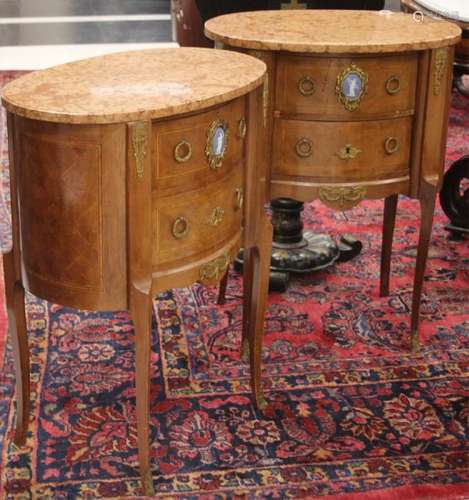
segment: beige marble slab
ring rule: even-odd
[[[279,50],[295,52],[324,53],[379,53],[421,50],[452,45],[459,41],[461,33],[460,27],[452,23],[427,17],[421,22],[416,22],[411,14],[384,11],[306,10],[269,11],[249,12],[221,16],[210,20],[205,25],[205,33],[210,38],[230,46],[261,50]]]
[[[8,84],[3,90],[2,103],[10,112],[33,119],[67,123],[113,123],[161,118],[176,114],[192,112],[225,102],[245,94],[259,86],[263,81],[266,69],[264,62],[240,53],[198,48],[170,48],[118,53],[74,62],[28,74]]]

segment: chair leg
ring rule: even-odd
[[[226,293],[228,281],[229,274],[229,270],[228,268],[226,272],[219,284],[219,289],[217,303],[219,305],[224,305],[226,301]]]
[[[425,271],[432,228],[434,213],[437,191],[436,187],[423,183],[421,188],[422,194],[420,200],[421,216],[420,232],[418,246],[414,282],[411,317],[411,345],[412,351],[417,351],[419,347],[419,322],[421,298]]]
[[[252,391],[256,405],[260,410],[264,409],[267,405],[262,388],[261,371],[262,373],[262,351],[264,324],[266,310],[268,297],[268,288],[270,269],[270,260],[272,244],[272,226],[270,221],[267,216],[263,215],[260,222],[261,230],[259,240],[259,246],[252,249],[251,263],[252,273],[250,305],[248,331],[251,380]]]
[[[381,266],[380,273],[380,296],[384,297],[389,295],[389,288],[391,264],[392,247],[395,225],[396,214],[398,199],[398,195],[396,194],[385,198],[383,223],[382,240]]]
[[[30,404],[30,375],[29,352],[25,307],[25,292],[22,283],[15,278],[14,252],[12,251],[3,255],[4,278],[5,286],[6,304],[8,316],[9,328],[14,356],[16,379],[17,415],[14,442],[17,446],[22,446],[25,444],[28,427]]]
[[[151,296],[134,290],[131,295],[130,310],[135,329],[136,377],[136,406],[137,422],[138,452],[140,472],[143,490],[146,496],[154,496],[153,484],[150,465],[150,433],[149,429],[150,415],[150,364],[151,342],[151,323],[152,305]]]

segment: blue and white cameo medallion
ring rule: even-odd
[[[359,107],[361,100],[367,91],[367,87],[368,77],[366,73],[354,64],[344,70],[339,76],[337,80],[336,91],[338,95],[340,102],[342,102],[347,110],[352,111],[356,110]]]
[[[211,125],[207,134],[207,142],[205,150],[206,155],[210,168],[215,169],[220,168],[227,148],[228,136],[228,123],[220,119],[216,119]]]

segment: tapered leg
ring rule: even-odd
[[[132,295],[130,307],[131,313],[135,328],[136,378],[136,407],[137,421],[138,451],[140,474],[145,495],[150,496],[154,495],[150,463],[150,434],[149,430],[150,414],[150,364],[151,342],[151,319],[152,307],[151,296],[141,293],[135,291]]]
[[[250,362],[250,348],[249,339],[250,333],[249,328],[251,312],[253,274],[253,248],[245,248],[243,258],[243,318],[242,331],[241,354],[242,361],[246,363]]]
[[[224,305],[226,301],[226,292],[229,274],[229,270],[228,268],[223,278],[220,282],[219,285],[219,289],[217,303],[219,305]]]
[[[257,407],[262,410],[267,406],[262,389],[261,371],[262,373],[262,351],[264,324],[268,295],[268,287],[270,267],[270,258],[272,246],[272,226],[269,219],[265,216],[262,216],[260,223],[261,228],[259,242],[259,246],[254,248],[252,255],[252,281],[251,285],[252,293],[250,299],[249,324],[248,324],[251,384],[254,398]]]
[[[25,443],[28,426],[30,403],[30,376],[29,353],[25,309],[25,293],[21,282],[15,278],[15,268],[13,251],[3,255],[4,277],[6,302],[9,326],[9,331],[13,349],[16,377],[17,416],[14,440],[16,445],[21,446]]]
[[[398,200],[398,195],[396,194],[385,198],[383,223],[382,242],[381,267],[380,272],[380,296],[383,297],[389,295],[389,285],[390,277],[391,259],[393,238],[395,226],[396,212]]]
[[[424,183],[421,188],[422,194],[420,199],[421,213],[421,222],[415,271],[411,319],[411,347],[414,352],[419,349],[419,337],[418,333],[421,297],[427,258],[432,228],[437,191],[435,187]]]

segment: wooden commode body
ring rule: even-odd
[[[381,280],[381,295],[388,295],[392,242],[398,194],[403,194],[421,200],[422,215],[412,309],[412,345],[416,348],[420,299],[436,195],[439,189],[443,172],[454,46],[460,38],[461,30],[455,24],[426,18],[417,23],[411,15],[387,12],[289,10],[232,14],[209,20],[205,26],[206,35],[215,40],[218,47],[248,53],[264,61],[268,68],[268,78],[264,87],[264,112],[265,162],[263,166],[267,199],[286,197],[302,201],[318,198],[329,207],[340,210],[352,208],[366,198],[385,198]]]
[[[187,286],[196,281],[216,285],[225,275],[230,261],[243,245],[248,263],[245,272],[243,339],[249,347],[253,393],[259,407],[264,404],[260,383],[261,340],[266,299],[270,231],[260,200],[261,190],[256,158],[265,64],[253,58],[206,49],[166,49],[117,54],[81,61],[24,76],[4,88],[3,103],[8,112],[13,234],[13,250],[4,257],[10,328],[16,353],[18,417],[16,443],[23,444],[29,416],[29,366],[24,304],[24,289],[46,300],[76,308],[96,310],[130,310],[135,327],[138,443],[141,475],[147,494],[153,490],[149,460],[149,374],[152,298],[157,292],[173,287]]]

